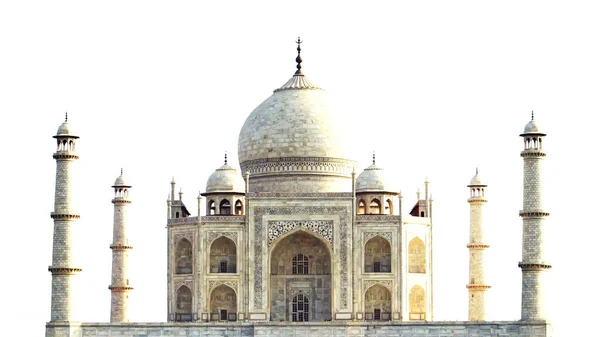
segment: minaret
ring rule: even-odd
[[[486,321],[486,292],[492,286],[486,285],[485,278],[485,252],[489,245],[485,244],[483,225],[483,207],[487,201],[485,198],[485,189],[488,185],[482,184],[477,168],[476,174],[471,180],[468,186],[470,190],[470,196],[468,200],[470,207],[470,238],[467,247],[470,253],[469,267],[469,283],[466,285],[469,293],[469,321]]]
[[[532,119],[525,127],[524,132],[520,136],[524,138],[524,150],[520,153],[524,161],[523,192],[523,207],[519,214],[523,220],[522,262],[518,263],[522,271],[522,292],[521,321],[547,320],[545,309],[544,283],[545,272],[552,267],[545,259],[544,249],[546,235],[544,225],[544,220],[550,214],[544,210],[542,196],[542,163],[546,154],[542,148],[542,138],[547,135],[540,132],[536,123],[532,111]]]
[[[78,321],[75,317],[77,311],[75,307],[74,288],[75,277],[82,270],[73,266],[73,236],[72,227],[80,217],[72,210],[72,164],[79,158],[75,153],[75,142],[79,137],[74,135],[70,126],[67,121],[67,115],[65,121],[58,129],[57,133],[54,137],[57,141],[57,150],[53,155],[57,165],[56,174],[55,197],[54,211],[50,214],[54,222],[53,251],[52,264],[48,269],[52,274],[51,317],[50,323],[68,323]]]
[[[111,292],[111,309],[110,322],[129,322],[128,313],[128,304],[129,292],[134,289],[129,285],[128,272],[128,254],[132,247],[128,244],[127,225],[127,207],[131,202],[128,197],[129,190],[132,186],[127,184],[123,176],[123,172],[121,169],[121,174],[116,180],[113,186],[115,194],[113,199],[114,209],[113,242],[110,246],[112,253],[112,268],[111,285],[108,287]]]

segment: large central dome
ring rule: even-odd
[[[300,71],[300,58],[296,74],[255,109],[246,120],[241,130],[238,142],[238,154],[242,172],[251,172],[251,190],[269,192],[333,192],[342,192],[336,184],[331,184],[332,177],[349,178],[355,163],[347,159],[348,155],[345,149],[344,132],[336,116],[332,111],[325,91],[311,83]],[[326,183],[311,188],[299,186],[307,183],[307,181],[326,181]],[[347,187],[342,191],[351,190],[351,182],[343,179]],[[277,175],[277,179],[270,179],[268,184],[263,180]],[[275,183],[276,180],[284,183]]]

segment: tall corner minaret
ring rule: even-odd
[[[536,123],[532,111],[532,119],[525,127],[524,132],[520,135],[524,140],[524,150],[520,153],[524,161],[523,184],[523,207],[519,214],[523,218],[522,261],[518,264],[522,271],[522,289],[521,320],[526,321],[546,320],[544,286],[545,272],[552,267],[545,259],[544,245],[546,236],[544,222],[549,213],[544,210],[542,191],[542,162],[546,155],[542,148],[542,138],[547,135],[540,131]]]
[[[82,270],[73,266],[73,234],[72,227],[80,217],[72,208],[72,165],[79,158],[75,153],[75,143],[79,137],[74,135],[66,117],[65,121],[58,129],[57,133],[54,137],[57,142],[57,149],[53,156],[57,165],[56,174],[54,210],[51,214],[54,224],[52,264],[48,269],[52,275],[51,316],[51,323],[64,323],[77,322],[76,316],[77,312],[75,305],[75,276],[79,274]]]
[[[133,247],[129,245],[127,231],[127,207],[131,202],[128,195],[131,185],[127,184],[123,176],[123,172],[121,169],[121,174],[116,180],[113,186],[115,194],[113,200],[114,210],[113,242],[110,246],[112,253],[112,268],[111,285],[108,287],[111,292],[111,309],[110,322],[129,322],[128,311],[128,294],[134,288],[130,286],[128,276],[128,253]]]
[[[485,243],[484,230],[483,226],[484,220],[483,207],[487,201],[485,198],[485,189],[487,185],[483,184],[476,168],[476,174],[471,180],[468,186],[470,190],[470,196],[468,200],[470,207],[470,237],[467,246],[470,254],[469,267],[469,282],[466,287],[469,293],[469,321],[486,321],[486,291],[492,287],[486,284],[485,271],[485,250],[490,247]]]

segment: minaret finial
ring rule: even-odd
[[[372,164],[375,165],[375,158],[376,160],[375,155],[375,151],[373,151],[373,159]]]
[[[301,50],[301,46],[300,46],[302,42],[300,39],[300,37],[299,36],[297,42],[296,40],[297,46],[298,56],[296,57],[297,67],[296,65],[297,70],[295,73],[295,75],[303,75],[301,70],[302,66],[301,67],[302,59],[300,54]]]
[[[227,151],[225,151],[224,160],[224,164],[227,165]]]
[[[69,113],[65,112],[65,124],[68,120],[68,114]]]
[[[531,118],[532,122],[534,119],[534,112],[532,109]]]
[[[121,168],[121,177],[123,174],[123,168]]]
[[[476,167],[476,175],[478,175],[478,167]]]

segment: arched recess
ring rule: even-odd
[[[420,238],[416,237],[410,241],[408,249],[409,249],[408,255],[409,265],[409,273],[426,273],[426,255],[425,246],[423,242]]]
[[[192,245],[190,241],[184,238],[179,240],[176,246],[175,255],[175,261],[176,267],[175,274],[193,274],[193,255]]]
[[[369,214],[380,214],[381,212],[381,203],[378,199],[374,199],[370,202],[369,209]]]
[[[214,200],[210,200],[208,204],[208,215],[215,215],[216,213],[216,204]]]
[[[384,214],[389,215],[393,214],[393,204],[391,199],[387,199],[385,203],[384,212]]]
[[[388,240],[382,237],[377,235],[366,242],[364,250],[364,271],[368,273],[387,273],[391,272],[391,246]]]
[[[366,205],[364,201],[365,200],[360,200],[358,204],[357,213],[358,214],[365,214],[365,211]]]
[[[243,204],[241,200],[237,200],[235,204],[235,214],[238,215],[243,215]]]
[[[221,215],[230,215],[231,213],[231,203],[226,199],[225,199],[220,202],[219,213]]]
[[[270,276],[269,280],[271,317],[271,321],[293,321],[292,298],[300,293],[309,298],[307,312],[309,312],[309,321],[327,321],[332,319],[331,252],[325,241],[310,233],[302,230],[298,230],[280,238],[275,244],[270,253]],[[292,277],[295,282],[289,282]],[[306,312],[303,306],[302,312]]]
[[[210,273],[236,273],[236,246],[234,242],[230,239],[222,235],[221,237],[213,241],[210,248]]]
[[[235,321],[237,316],[237,299],[235,291],[231,287],[224,285],[220,285],[212,290],[210,297],[210,303],[211,321],[219,320],[222,321]]]
[[[409,320],[426,320],[426,302],[425,291],[420,285],[416,285],[411,288],[409,295]]]
[[[380,284],[376,284],[369,288],[365,293],[364,303],[365,309],[365,319],[370,320],[390,320],[392,310],[391,306],[392,298],[390,290]]]
[[[192,321],[192,295],[191,290],[187,286],[183,285],[177,289],[176,298],[176,308],[175,321]]]

